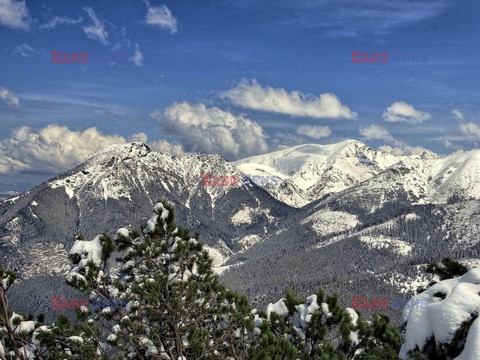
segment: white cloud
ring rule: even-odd
[[[15,0],[0,0],[0,24],[1,24],[14,29],[23,29],[25,30],[29,28],[30,17],[28,9],[24,0],[19,1]]]
[[[393,144],[398,145],[402,144],[401,142],[397,140],[390,134],[386,128],[381,126],[375,125],[370,125],[370,126],[363,128],[360,129],[360,133],[365,139],[370,140],[383,140]]]
[[[134,54],[130,59],[130,61],[132,61],[135,66],[142,66],[143,56],[139,49],[139,45],[135,43],[136,47]]]
[[[156,7],[151,7],[147,1],[147,14],[145,20],[147,24],[158,26],[168,30],[173,34],[177,32],[177,21],[170,11],[167,6],[163,5]]]
[[[456,150],[462,150],[463,148],[463,147],[450,141],[451,140],[443,140],[442,142],[444,147]]]
[[[133,134],[130,138],[130,141],[133,142],[137,142],[146,143],[147,141],[147,135],[144,133],[135,133],[137,134]]]
[[[480,125],[476,124],[472,122],[471,122],[460,125],[460,130],[468,139],[473,140],[480,140]]]
[[[43,173],[57,173],[73,167],[84,161],[95,153],[113,144],[126,143],[126,139],[119,135],[103,135],[93,127],[82,131],[71,131],[65,126],[51,124],[40,130],[36,131],[26,126],[21,127],[13,132],[10,138],[0,141],[0,173],[8,173],[25,171]]]
[[[317,126],[303,125],[298,128],[297,127],[296,133],[300,135],[303,135],[311,138],[318,139],[325,137],[327,137],[331,135],[331,131],[329,127],[327,126]]]
[[[8,107],[13,107],[18,108],[20,104],[19,99],[17,96],[7,89],[3,87],[0,87],[0,99],[3,100]]]
[[[452,134],[438,138],[436,139],[442,141],[444,146],[448,148],[457,149],[462,149],[462,146],[453,142],[473,142],[477,146],[480,139],[480,125],[476,123],[472,122],[466,122],[465,116],[460,110],[454,109],[452,113],[458,122],[458,129],[461,134]]]
[[[89,26],[83,27],[83,29],[87,37],[99,40],[104,45],[108,44],[107,37],[108,39],[108,33],[105,29],[104,22],[98,19],[93,9],[87,6],[83,7],[83,9],[89,16],[93,22],[93,24]]]
[[[428,120],[432,117],[429,113],[416,110],[410,105],[404,102],[395,102],[383,112],[383,117],[385,121],[390,122],[404,122],[412,124],[418,124]]]
[[[306,95],[299,91],[295,91],[289,92],[282,88],[273,88],[269,86],[263,88],[255,79],[250,82],[244,80],[235,87],[221,94],[235,104],[245,108],[287,114],[297,116],[307,116],[317,118],[339,118],[356,119],[357,113],[352,111],[346,106],[341,104],[339,100],[334,94],[328,93],[321,94],[317,97],[313,95]]]
[[[80,15],[78,19],[73,19],[66,16],[63,17],[55,16],[47,23],[39,25],[39,29],[51,29],[55,28],[58,24],[62,24],[75,25],[80,23],[85,19],[82,17]],[[83,9],[86,11],[88,10]]]
[[[186,154],[181,145],[177,144],[172,144],[168,142],[165,140],[159,140],[153,142],[149,144],[151,148],[155,151],[165,153],[176,156],[180,157]]]
[[[208,108],[202,103],[192,105],[186,102],[172,104],[162,112],[157,110],[152,113],[152,117],[156,118],[167,130],[181,137],[183,143],[188,151],[211,153],[217,153],[227,158],[233,159],[266,152],[268,148],[265,135],[261,126],[242,115],[236,116],[227,111],[214,107]]]
[[[27,44],[25,43],[17,46],[16,46],[15,50],[15,54],[19,54],[24,57],[29,57],[35,50]]]
[[[455,109],[451,111],[453,112],[452,113],[459,122],[463,122],[464,121],[464,117],[463,113],[456,109]]]

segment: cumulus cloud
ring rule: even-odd
[[[370,140],[381,140],[386,141],[393,144],[398,145],[402,144],[401,142],[397,140],[390,134],[386,128],[381,126],[375,125],[371,125],[360,129],[360,133],[365,139]]]
[[[131,62],[136,66],[142,66],[143,56],[139,49],[139,45],[135,43],[136,47],[134,54],[130,59]]]
[[[313,95],[304,94],[299,91],[295,91],[289,92],[282,88],[273,88],[269,86],[263,88],[255,79],[250,82],[244,80],[235,87],[222,93],[222,96],[227,98],[233,103],[242,107],[250,109],[287,114],[297,116],[307,116],[317,118],[339,118],[356,119],[357,113],[352,111],[346,106],[341,104],[340,100],[333,94],[329,93],[322,94],[317,97]]]
[[[444,147],[456,150],[462,150],[463,148],[463,147],[457,144],[456,144],[449,140],[443,140],[442,143]]]
[[[160,27],[169,30],[173,34],[177,32],[177,20],[172,14],[168,7],[164,5],[157,7],[151,7],[148,2],[146,2],[147,6],[146,23],[152,25]]]
[[[395,102],[383,112],[383,117],[385,121],[390,122],[404,122],[412,124],[418,124],[428,120],[432,117],[429,113],[420,111],[415,109],[410,105],[404,102]]]
[[[1,24],[14,29],[23,29],[25,30],[29,28],[30,18],[29,12],[25,2],[25,0],[18,1],[16,0],[0,0],[0,24]]]
[[[242,115],[236,116],[229,112],[215,107],[208,108],[203,104],[190,104],[186,102],[172,104],[163,111],[155,110],[152,114],[167,130],[179,136],[188,151],[211,153],[217,153],[229,159],[235,159],[268,151],[265,135],[260,125]]]
[[[297,134],[306,136],[315,139],[319,139],[325,137],[327,137],[331,135],[331,131],[329,127],[327,126],[317,126],[303,125],[298,128],[297,128],[296,132]]]
[[[126,143],[126,139],[119,135],[103,135],[93,127],[83,131],[71,131],[65,126],[51,124],[38,131],[26,126],[21,127],[13,132],[10,138],[0,141],[0,173],[25,172],[50,173],[57,173],[78,165],[97,152],[113,144]]]
[[[82,27],[87,37],[99,40],[103,45],[108,44],[107,37],[108,39],[108,33],[105,29],[105,26],[104,22],[98,19],[93,9],[87,6],[83,7],[83,9],[89,16],[93,22],[93,25]]]
[[[469,140],[480,140],[480,125],[477,124],[472,122],[470,122],[460,125],[460,130],[464,136],[465,135]]]
[[[78,19],[73,19],[67,16],[60,17],[58,16],[54,16],[48,23],[42,24],[38,28],[42,30],[47,29],[52,29],[56,27],[56,26],[60,24],[75,25],[80,23],[85,19],[82,17],[80,15]],[[94,15],[93,11],[92,9],[92,12]]]
[[[24,57],[29,57],[35,50],[27,44],[25,43],[17,46],[16,46],[15,50],[15,54],[19,54]]]
[[[453,111],[452,109],[452,113],[459,122],[463,122],[464,120],[464,116],[462,112],[456,109],[454,109]]]
[[[181,145],[177,144],[172,144],[168,142],[165,140],[161,140],[157,141],[154,141],[149,144],[151,148],[155,151],[165,153],[179,157],[185,155],[186,153]]]
[[[20,105],[19,98],[14,94],[6,88],[2,87],[0,87],[0,100],[4,101],[5,105],[8,107],[18,108]]]
[[[147,135],[144,133],[135,133],[137,134],[133,134],[130,138],[130,141],[133,142],[137,142],[146,143],[147,141]]]

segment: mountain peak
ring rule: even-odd
[[[138,142],[130,142],[132,143],[118,144],[114,144],[95,154],[93,157],[105,155],[114,155],[121,158],[126,158],[143,157],[152,151],[150,147],[144,143]]]

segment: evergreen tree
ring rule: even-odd
[[[322,359],[326,360],[345,359],[373,360],[378,359],[398,359],[397,355],[401,344],[401,337],[397,329],[389,323],[388,317],[379,314],[375,315],[373,324],[366,320],[357,312],[351,309],[343,309],[338,304],[338,295],[325,296],[321,290],[314,295],[307,297],[306,301],[302,300],[292,291],[287,292],[286,297],[268,307],[266,317],[268,322],[262,326],[262,339],[265,343],[272,344],[272,335],[278,340],[276,347],[272,346],[269,354],[281,355],[280,359],[298,359],[305,360]],[[285,343],[286,338],[290,344]],[[272,359],[277,357],[268,357]]]
[[[113,346],[117,355],[123,358],[143,358],[176,359],[186,358],[203,359],[246,358],[247,345],[252,341],[253,318],[246,298],[230,291],[220,284],[212,269],[212,261],[197,236],[191,237],[188,231],[174,225],[174,208],[160,202],[155,208],[155,214],[149,221],[143,232],[121,229],[117,232],[115,243],[124,254],[120,260],[122,267],[118,273],[104,273],[114,247],[111,239],[104,233],[95,243],[76,247],[80,249],[101,249],[101,254],[82,253],[71,256],[78,264],[69,275],[69,283],[80,290],[89,291],[94,299],[129,299],[125,309],[114,309],[108,307],[100,312],[100,316],[114,324],[107,338],[108,343]]]
[[[438,275],[440,278],[440,280],[443,280],[461,276],[469,270],[465,266],[458,262],[448,257],[446,257],[442,260],[441,264],[433,263],[428,264],[425,271],[428,273]]]

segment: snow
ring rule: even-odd
[[[80,255],[81,259],[77,266],[72,269],[67,275],[67,280],[71,282],[74,278],[78,278],[84,281],[86,281],[85,277],[78,272],[84,268],[89,260],[93,261],[98,267],[102,262],[102,247],[100,241],[101,235],[97,235],[94,239],[90,241],[76,240],[74,244],[69,253],[70,254],[76,254]]]
[[[225,258],[219,250],[215,248],[211,247],[207,245],[204,245],[204,249],[208,252],[209,256],[211,257],[213,261],[212,265],[214,268],[220,266],[225,262],[227,258]]]
[[[261,241],[261,237],[259,235],[255,234],[251,234],[243,237],[238,240],[238,241],[242,246],[242,251],[244,251],[254,245],[260,242]]]
[[[332,316],[332,314],[329,310],[328,304],[326,303],[322,303],[321,305],[322,311],[326,316],[328,318]]]
[[[464,349],[460,355],[454,359],[457,360],[469,360],[480,359],[480,318],[477,318],[473,323],[470,328],[469,332],[467,336],[466,343]]]
[[[166,220],[169,214],[169,211],[164,207],[163,203],[157,203],[154,207],[154,211],[156,212],[160,212],[160,215],[163,220]]]
[[[302,328],[306,328],[307,327],[309,322],[311,321],[312,315],[315,311],[319,309],[319,306],[317,302],[317,295],[312,295],[308,297],[307,296],[306,303],[305,304],[301,304],[296,306],[295,307],[299,314],[299,316],[300,324]]]
[[[146,229],[145,230],[149,232],[153,232],[156,224],[157,222],[158,215],[156,214],[155,214],[148,220]]]
[[[10,236],[7,236],[2,239],[9,240],[12,244],[17,245],[20,240],[20,235],[22,230],[20,218],[19,217],[15,217],[15,218],[8,222],[5,226],[6,229],[10,231]]]
[[[350,340],[353,346],[355,346],[359,344],[359,332],[358,330],[356,331],[350,332],[349,336],[349,340]],[[352,320],[351,323],[355,326],[357,326],[358,316],[358,314],[351,308],[346,308],[347,313],[351,316]]]
[[[320,236],[326,236],[338,232],[342,232],[346,230],[354,228],[358,223],[357,216],[345,212],[333,211],[326,211],[322,212],[317,212],[313,214],[302,220],[301,225],[312,222],[311,226],[314,231]]]
[[[270,215],[270,209],[253,208],[245,205],[243,205],[241,209],[231,217],[231,221],[233,225],[238,226],[248,224],[252,224],[253,220],[263,215],[265,215],[270,223],[275,219]]]
[[[419,217],[418,215],[414,213],[409,213],[411,214],[406,214],[405,216],[405,220],[409,221],[418,219]]]
[[[391,238],[381,235],[376,236],[361,236],[360,241],[366,244],[368,247],[377,249],[386,248],[393,250],[402,255],[408,255],[412,249],[412,245],[399,239]]]
[[[115,239],[117,239],[119,235],[122,235],[128,238],[129,236],[129,230],[126,228],[119,228],[116,232]]]
[[[405,341],[401,348],[399,356],[403,359],[407,359],[407,353],[417,347],[422,349],[428,339],[433,336],[437,344],[450,342],[462,323],[471,319],[471,314],[480,312],[480,268],[475,268],[470,270],[464,275],[458,278],[444,280],[432,286],[422,293],[417,295],[413,299],[426,299],[429,304],[427,309],[404,309],[404,317],[407,321],[405,336]],[[458,359],[479,359],[478,354],[475,350],[479,348],[480,327],[478,323],[471,327],[468,334],[469,343]],[[433,295],[438,292],[444,293],[446,297],[442,299]],[[476,356],[471,357],[472,353]]]
[[[285,298],[283,298],[273,304],[271,302],[267,307],[266,311],[267,313],[268,319],[270,319],[270,315],[273,311],[283,317],[287,316],[288,314],[288,309],[285,304],[284,302]]]
[[[31,205],[33,206],[37,206],[39,204],[35,201],[32,201]]]
[[[80,240],[76,240],[69,253],[70,254],[79,254],[82,259],[91,260],[97,265],[100,265],[102,261],[101,257],[102,255],[102,246],[100,240],[101,235],[97,235],[93,240],[89,241]],[[84,254],[87,253],[87,255]]]
[[[352,317],[352,324],[355,326],[357,326],[358,316],[358,314],[351,308],[346,308],[347,313]]]
[[[67,338],[67,340],[78,343],[82,344],[83,342],[83,338],[79,336],[71,336]]]
[[[480,199],[480,149],[467,152],[459,152],[446,156],[442,156],[428,152],[418,155],[398,155],[370,148],[355,140],[346,140],[339,143],[326,145],[306,144],[239,160],[234,163],[239,170],[246,174],[265,176],[277,175],[280,179],[280,186],[264,189],[277,199],[293,207],[301,207],[329,193],[336,193],[368,181],[364,186],[372,188],[378,187],[381,193],[385,190],[385,177],[374,178],[391,167],[399,170],[394,186],[417,199],[419,204],[432,203],[446,203],[451,194],[457,194],[462,197],[476,199]]]
[[[50,186],[53,189],[63,187],[66,193],[69,197],[69,198],[73,198],[75,195],[75,193],[73,189],[68,186],[66,181],[64,180],[66,179],[61,179],[63,180],[58,180],[51,183]]]
[[[238,266],[240,266],[244,264],[244,262],[240,262],[230,265],[226,265],[214,267],[213,270],[217,275],[221,275],[224,272],[228,270],[233,267]]]
[[[242,173],[263,176],[276,175],[281,179],[280,186],[265,188],[271,195],[279,200],[284,202],[291,206],[300,207],[329,193],[338,192],[371,178],[383,170],[396,163],[405,157],[397,156],[370,148],[356,140],[346,140],[338,143],[326,145],[312,144],[306,144],[292,147],[274,152],[238,160],[234,164]]]
[[[15,328],[14,332],[17,333],[21,332],[25,332],[29,333],[34,331],[35,329],[35,321],[23,321]]]
[[[21,278],[22,280],[31,278],[36,276],[43,275],[64,276],[71,268],[71,263],[67,256],[67,252],[62,243],[46,242],[41,241],[36,243],[31,247],[20,247],[18,251],[20,257],[27,256],[31,260],[23,266]],[[49,264],[49,266],[44,266],[45,264]]]

